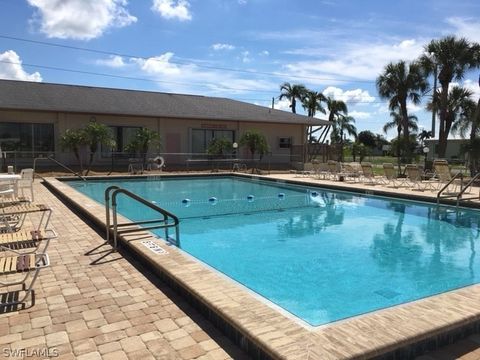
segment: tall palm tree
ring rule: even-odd
[[[325,109],[322,105],[322,103],[327,101],[326,97],[320,92],[312,91],[307,89],[302,100],[303,109],[307,110],[307,115],[310,117],[314,117],[318,111],[324,114],[326,113]],[[307,144],[312,142],[314,133],[319,130],[317,126],[315,130],[313,126],[308,126],[306,130],[306,134]]]
[[[320,142],[324,142],[326,138],[331,127],[335,125],[335,121],[342,116],[348,116],[348,110],[347,106],[345,102],[341,100],[336,100],[328,96],[326,100],[327,104],[327,108],[329,112],[328,121],[331,123],[325,127],[323,131],[319,137]]]
[[[397,128],[397,141],[400,141],[403,125],[403,119],[401,115],[397,112],[391,110],[390,115],[393,119],[384,125],[383,130],[386,133],[391,129]],[[417,122],[418,118],[414,115],[408,115],[408,126],[409,130],[416,131],[418,130]],[[401,147],[397,145],[397,157],[398,173],[402,172],[401,171]]]
[[[107,146],[111,148],[115,145],[115,141],[111,132],[108,126],[97,122],[95,120],[91,120],[83,130],[84,137],[85,143],[89,148],[89,160],[86,173],[87,176],[91,168],[93,162],[94,156],[100,146],[103,145]]]
[[[432,138],[433,135],[431,131],[426,130],[422,130],[417,136],[418,138],[421,142],[422,146],[424,145],[424,141],[429,139]]]
[[[333,126],[333,130],[331,136],[332,143],[336,142],[340,144],[340,153],[339,160],[343,162],[343,155],[344,137],[347,133],[350,137],[351,136],[357,137],[357,130],[355,126],[355,120],[352,116],[340,115],[336,120]]]
[[[414,104],[419,104],[423,93],[426,89],[428,85],[422,68],[419,63],[415,62],[408,64],[404,61],[400,61],[396,63],[389,63],[384,69],[383,73],[377,78],[376,83],[380,98],[389,99],[389,106],[390,110],[399,109],[402,120],[402,129],[405,143],[407,146],[410,139],[409,128],[409,117],[407,107],[407,101],[409,100]],[[410,156],[409,151],[407,151],[407,157]]]
[[[461,132],[473,118],[477,104],[472,100],[473,92],[462,87],[457,86],[453,86],[447,94],[446,110],[438,110],[445,113],[445,118],[443,132],[448,139],[450,131]],[[439,90],[441,91],[433,98],[433,102],[437,102],[435,108],[438,109],[442,100],[442,94],[443,90]],[[428,110],[433,110],[433,103],[431,102],[426,105]]]
[[[438,106],[440,117],[438,154],[440,158],[445,156],[448,135],[446,131],[447,126],[449,85],[454,80],[462,80],[467,70],[480,66],[480,45],[476,43],[472,43],[464,38],[457,38],[454,36],[448,36],[438,40],[432,40],[425,48],[426,52],[433,55],[429,56],[425,55],[420,58],[420,62],[428,75],[433,73],[435,68],[438,67],[438,79],[441,86],[440,95],[440,100]]]
[[[300,84],[291,84],[288,82],[284,82],[280,87],[281,93],[278,100],[282,100],[284,98],[288,99],[291,102],[290,107],[292,109],[292,113],[296,113],[296,100],[302,101],[304,97],[306,90],[305,86]]]

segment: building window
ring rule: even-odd
[[[192,129],[192,153],[197,154],[195,155],[202,154],[206,154],[209,143],[214,139],[225,138],[233,143],[235,138],[234,137],[234,130],[222,130],[200,129]]]
[[[33,155],[40,153],[54,152],[55,148],[54,133],[54,125],[52,124],[24,123],[0,123],[0,145],[3,151],[18,151],[20,156],[24,155],[29,157]]]
[[[291,148],[292,138],[290,137],[281,137],[283,138],[279,138],[279,148]]]
[[[116,144],[116,145],[113,151],[117,153],[116,156],[123,156],[128,157],[132,154],[121,154],[125,152],[125,148],[134,138],[137,131],[141,127],[129,127],[113,126],[109,126],[109,129]],[[102,145],[102,157],[111,157],[112,149]]]

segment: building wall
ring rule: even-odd
[[[298,124],[276,124],[252,122],[205,120],[161,118],[88,114],[23,111],[0,111],[0,122],[33,123],[47,123],[54,124],[55,148],[56,155],[59,160],[68,164],[75,164],[76,161],[72,154],[62,153],[59,142],[61,135],[68,129],[78,129],[84,127],[93,117],[97,122],[112,126],[129,126],[144,127],[160,132],[162,139],[162,149],[161,154],[165,155],[167,162],[174,163],[185,162],[191,152],[191,135],[192,129],[207,129],[230,130],[235,131],[235,139],[236,143],[245,131],[254,129],[259,131],[266,136],[272,155],[269,160],[276,163],[290,163],[290,149],[279,147],[279,138],[292,138],[292,145],[302,145],[304,141],[304,125]],[[104,157],[98,152],[94,163],[107,165],[111,162],[110,158]],[[236,157],[251,157],[246,150],[240,148]]]
[[[445,159],[450,161],[454,160],[463,161],[466,159],[466,154],[461,155],[461,150],[462,144],[465,144],[469,140],[457,139],[449,139],[447,142],[447,146],[446,150]],[[438,140],[426,140],[425,143],[429,149],[428,158],[430,161],[438,158],[437,148],[438,150]]]

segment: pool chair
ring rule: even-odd
[[[38,214],[41,216],[36,230],[46,229],[50,220],[52,210],[48,206],[41,204],[35,204],[27,202],[22,202],[8,206],[0,207],[0,227],[2,224],[4,228],[0,228],[0,232],[15,232],[21,229],[25,221],[27,215]]]
[[[328,176],[327,174],[328,179],[332,180],[336,180],[338,178],[338,174],[340,171],[339,165],[337,161],[330,160],[327,162]]]
[[[37,252],[41,244],[44,244],[42,251],[44,254],[48,247],[50,240],[56,238],[57,236],[56,232],[52,229],[32,230],[25,230],[23,229],[16,232],[0,233],[0,250],[15,250],[20,252],[23,254],[28,254]]]
[[[407,180],[411,185],[413,190],[423,191],[427,189],[434,190],[438,184],[438,181],[424,179],[424,174],[419,165],[415,164],[407,164],[405,168],[405,172],[407,176]]]
[[[2,277],[0,281],[0,286],[4,287],[11,286],[22,285],[22,290],[26,292],[23,297],[10,300],[8,298],[4,303],[3,298],[0,304],[0,306],[6,306],[24,303],[33,292],[33,287],[41,269],[46,267],[50,264],[48,255],[43,253],[38,254],[17,254],[13,256],[6,256],[0,257],[0,274]],[[32,278],[27,287],[27,281],[30,276]]]
[[[438,179],[439,187],[443,186],[451,182],[449,186],[449,193],[456,193],[459,189],[462,184],[462,178],[454,179],[450,171],[449,165],[447,160],[434,160],[433,164],[434,172],[434,176]]]
[[[372,164],[368,162],[363,162],[365,163],[361,163],[362,175],[362,181],[366,184],[374,185],[381,184],[386,184],[387,182],[381,177],[375,176]]]
[[[396,169],[392,163],[385,163],[381,166],[383,166],[384,173],[386,181],[386,185],[389,187],[393,187],[395,188],[403,186],[408,186],[405,178],[398,178]]]
[[[0,182],[0,202],[4,200],[5,199],[9,199],[14,196],[15,193],[14,188],[12,185],[8,184],[1,184]]]
[[[21,178],[16,182],[17,191],[21,191],[22,195],[25,196],[24,191],[27,188],[30,192],[31,197],[30,198],[31,201],[34,201],[34,192],[33,188],[34,174],[34,170],[30,168],[26,169],[22,169],[20,173]]]
[[[357,164],[348,163],[345,163],[341,164],[341,170],[337,175],[337,176],[339,180],[348,181],[352,181],[354,182],[359,181],[360,177],[360,172],[359,168],[355,166]]]

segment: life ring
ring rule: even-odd
[[[161,156],[156,156],[153,160],[153,162],[159,167],[157,168],[161,168],[164,167],[165,163],[164,158]]]

